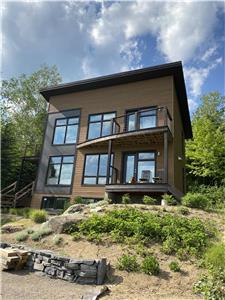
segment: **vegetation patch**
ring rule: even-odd
[[[141,269],[145,274],[152,275],[158,275],[160,270],[158,261],[157,260],[154,256],[148,256],[144,258],[141,265]]]
[[[179,263],[176,261],[172,261],[169,265],[170,270],[174,272],[180,272],[181,270]]]
[[[149,205],[153,205],[157,203],[157,200],[156,199],[146,195],[144,195],[143,199],[143,203]]]
[[[38,241],[42,239],[44,237],[51,234],[52,232],[52,230],[46,227],[41,229],[37,231],[36,231],[31,235],[31,239],[34,241]]]
[[[42,223],[46,222],[47,218],[47,212],[44,210],[33,210],[31,214],[31,219],[36,223]]]
[[[206,248],[210,239],[214,234],[207,225],[197,218],[188,219],[182,216],[171,215],[169,214],[146,212],[142,212],[134,208],[126,208],[124,209],[117,209],[108,212],[103,215],[96,214],[92,215],[89,219],[84,221],[79,224],[71,225],[65,228],[64,232],[70,234],[77,232],[89,238],[94,236],[93,240],[102,236],[102,235],[110,237],[112,241],[120,243],[130,241],[128,242],[134,241],[136,244],[140,242],[146,245],[154,243],[161,243],[163,252],[167,254],[173,254],[180,253],[180,256],[187,257],[193,256],[198,258]]]
[[[15,235],[16,242],[17,241],[18,242],[22,242],[28,239],[29,235],[28,235],[27,231],[22,231],[18,233]]]
[[[119,257],[117,266],[119,270],[124,270],[128,272],[134,272],[139,271],[140,267],[137,261],[137,257],[133,255],[124,254],[120,257]]]

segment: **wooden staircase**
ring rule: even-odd
[[[34,182],[32,182],[27,185],[18,191],[16,191],[17,187],[17,181],[1,190],[0,192],[1,194],[1,207],[4,208],[29,207],[30,205],[34,187]]]

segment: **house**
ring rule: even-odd
[[[43,89],[41,93],[49,104],[47,121],[38,173],[31,206],[37,208],[62,208],[66,200],[79,196],[88,199],[101,199],[108,197],[116,201],[125,193],[129,193],[137,198],[146,195],[159,195],[167,192],[179,199],[185,192],[185,139],[193,138],[183,73],[181,61],[147,68],[114,74],[55,86]]]

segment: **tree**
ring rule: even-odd
[[[50,67],[45,65],[29,76],[23,74],[16,78],[12,78],[8,80],[3,80],[2,83],[1,95],[2,101],[1,113],[2,123],[2,175],[6,176],[2,183],[2,187],[16,180],[16,176],[20,163],[20,157],[24,156],[24,151],[27,145],[34,146],[28,148],[28,155],[34,155],[35,144],[40,145],[42,141],[47,110],[47,103],[38,90],[48,86],[55,85],[61,82],[61,78],[57,70],[56,66]],[[10,169],[9,166],[15,164],[16,166]]]
[[[212,92],[202,97],[202,102],[193,117],[192,123],[193,133],[193,139],[186,142],[187,170],[193,179],[193,175],[197,177],[199,183],[216,184],[221,184],[225,176],[225,97],[216,92]]]

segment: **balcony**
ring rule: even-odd
[[[162,143],[164,138],[163,132],[168,132],[168,139],[171,140],[173,136],[172,119],[167,107],[160,107],[154,108],[145,109],[129,112],[126,114],[111,119],[109,124],[108,135],[103,136],[90,140],[88,140],[77,145],[77,149],[107,146],[109,141],[112,140],[114,145],[121,145],[123,146],[135,144],[136,145]]]

